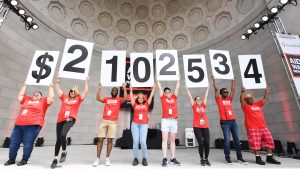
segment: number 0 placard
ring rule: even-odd
[[[255,89],[266,88],[265,74],[264,73],[261,57],[261,55],[240,55],[238,56],[239,60],[240,69],[243,85],[246,89]]]
[[[122,82],[123,84],[125,82],[125,78],[124,73],[125,75],[126,57],[126,51],[116,50],[118,51],[104,50],[102,51],[101,68],[101,77],[100,77],[102,85],[105,86],[122,86]]]
[[[60,77],[76,79],[85,80],[88,75],[89,71],[90,63],[92,55],[93,47],[93,43],[87,42],[68,39],[67,38],[66,42],[62,59],[60,67],[59,74]]]
[[[208,82],[207,71],[206,66],[205,55],[183,55],[184,69],[185,75],[185,79],[187,87],[193,87],[191,88],[200,87],[206,87],[208,86]]]
[[[177,50],[156,50],[156,68],[157,80],[172,81],[180,80],[179,79],[178,58]]]
[[[132,53],[130,54],[131,76],[130,74],[131,79],[131,83],[132,87],[152,87],[154,82],[153,67],[153,53]]]
[[[217,79],[233,79],[234,77],[230,58],[229,51],[217,50],[209,50],[211,63],[212,71],[213,76]]]

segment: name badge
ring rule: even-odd
[[[28,110],[26,109],[25,108],[22,112],[23,117],[24,116],[27,115]]]
[[[204,125],[205,123],[204,119],[200,119],[200,125]]]
[[[63,116],[68,117],[69,117],[70,113],[70,111],[65,111],[65,115]]]
[[[142,120],[143,118],[143,114],[139,114],[139,120]]]
[[[107,116],[111,116],[111,111],[110,109],[107,113]]]
[[[169,114],[172,115],[172,109],[169,109]]]
[[[232,116],[232,112],[230,111],[228,111],[228,115],[231,116]]]

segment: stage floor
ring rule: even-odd
[[[114,147],[111,156],[111,167],[104,166],[105,158],[105,153],[101,157],[101,164],[97,167],[93,167],[92,164],[95,159],[96,147],[95,145],[72,145],[67,148],[68,152],[67,160],[63,164],[62,168],[67,169],[105,168],[111,168],[115,169],[118,168],[123,169],[134,168],[138,169],[147,167],[142,166],[141,164],[135,167],[131,165],[133,159],[133,155],[132,150],[123,150],[119,148]],[[289,158],[274,157],[283,164],[277,165],[268,164],[264,166],[260,166],[255,163],[255,158],[253,154],[249,152],[243,152],[243,156],[245,160],[250,164],[244,165],[236,163],[236,158],[235,151],[231,151],[231,157],[234,165],[229,165],[225,164],[223,150],[217,149],[211,149],[209,159],[212,165],[210,168],[281,168],[300,168],[300,160],[293,159]],[[53,156],[54,150],[54,146],[47,146],[43,147],[35,147],[32,154],[30,159],[29,164],[19,167],[17,165],[13,165],[4,167],[4,163],[8,160],[8,149],[0,148],[0,168],[6,169],[16,168],[23,169],[28,168],[32,169],[45,168],[50,168]],[[189,169],[202,167],[199,162],[199,156],[197,148],[186,148],[181,149],[176,149],[176,158],[182,163],[181,167],[169,165],[167,168],[185,168]],[[148,150],[148,158],[149,168],[162,168],[161,164],[162,156],[162,150]],[[21,147],[16,161],[20,161],[22,156],[22,147]],[[264,162],[266,155],[262,155]],[[106,148],[102,151],[106,153]]]

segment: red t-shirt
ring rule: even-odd
[[[208,128],[209,126],[207,117],[206,112],[206,106],[203,102],[201,105],[198,105],[194,103],[192,107],[194,116],[193,127],[202,128]]]
[[[250,105],[246,103],[244,105],[242,108],[244,112],[245,118],[245,125],[247,129],[256,128],[267,128],[267,126],[264,119],[264,114],[262,108],[263,104],[263,100],[261,100],[256,102],[255,102],[251,105]]]
[[[79,107],[83,100],[80,95],[74,99],[70,99],[64,94],[62,94],[60,98],[62,103],[57,120],[57,123],[68,120],[70,118],[74,118],[75,122],[76,121],[78,114]]]
[[[16,125],[38,125],[42,127],[44,123],[44,119],[46,114],[46,111],[50,104],[47,103],[47,97],[34,101],[33,100],[32,98],[28,96],[24,96],[21,102],[21,108],[19,114],[19,115],[16,121]]]
[[[123,103],[123,98],[119,97],[114,97],[116,98],[110,97],[105,97],[104,100],[105,105],[103,115],[103,119],[113,121],[118,121],[118,118],[121,104]]]
[[[170,99],[166,96],[165,95],[161,96],[162,108],[162,118],[178,118],[177,101],[177,97],[174,93],[170,98]]]
[[[235,120],[236,118],[234,112],[232,108],[232,99],[230,96],[224,99],[222,98],[216,98],[216,102],[218,107],[220,116],[220,120]]]
[[[147,124],[148,122],[148,109],[149,105],[148,102],[145,102],[145,104],[136,104],[136,102],[133,106],[134,111],[134,115],[133,122],[140,124]]]

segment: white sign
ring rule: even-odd
[[[156,50],[156,64],[157,80],[170,81],[175,81],[179,80],[178,58],[177,51],[177,50]]]
[[[93,47],[93,43],[87,42],[68,39],[67,38],[66,42],[62,59],[59,71],[59,77],[84,80],[88,77],[89,70],[91,58],[92,56]]]
[[[131,76],[131,80],[130,84],[133,86],[131,87],[152,87],[154,83],[153,63],[153,53],[131,53],[130,56],[130,61],[131,73],[130,78]]]
[[[217,79],[233,79],[234,77],[230,58],[229,51],[217,50],[209,50],[210,55],[210,59],[211,63],[212,71],[213,76]]]
[[[124,73],[125,75],[126,61],[126,51],[117,50],[115,51],[108,50],[104,50],[102,51],[101,68],[101,75],[100,80],[103,86],[122,86],[123,83],[125,83],[125,78]]]
[[[51,81],[52,82],[56,66],[58,58],[59,58],[59,51],[43,51],[37,50],[34,56],[28,73],[27,78],[25,83],[28,85],[50,85]]]
[[[266,83],[264,71],[262,62],[261,57],[261,55],[239,55],[238,58],[239,58],[239,62],[241,75],[243,86],[244,87],[247,89],[261,89],[266,88]]]
[[[205,57],[205,55],[201,54],[202,55],[196,54],[194,55],[183,55],[183,59],[185,78],[186,86],[190,88],[202,87],[206,87],[209,85],[208,81],[206,64]]]

